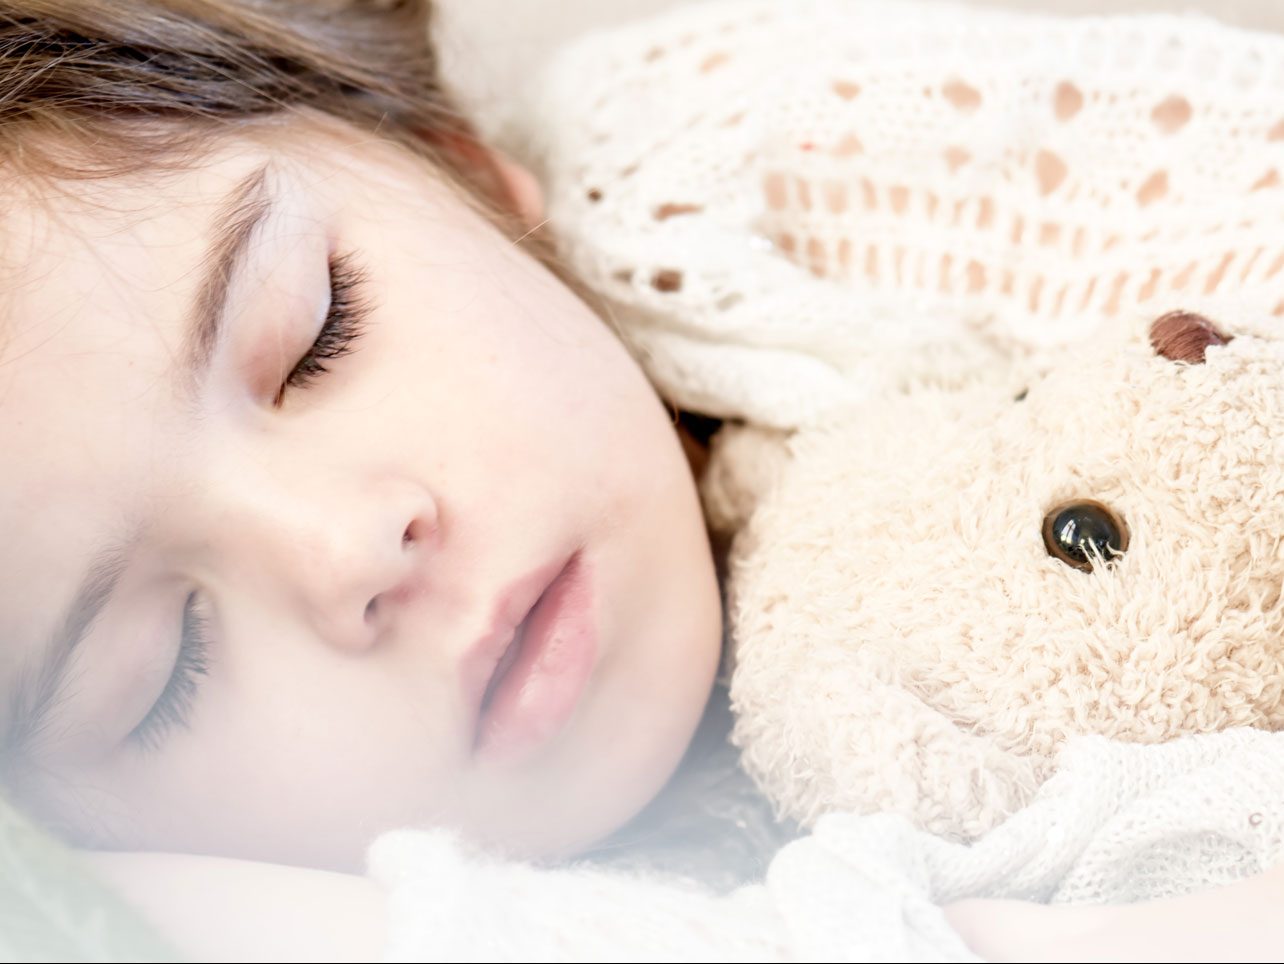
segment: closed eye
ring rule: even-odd
[[[365,273],[355,262],[352,255],[333,255],[329,262],[330,301],[324,321],[316,338],[283,381],[274,399],[274,406],[281,407],[289,390],[308,388],[330,370],[330,363],[353,352],[365,328],[364,323],[371,306],[362,297],[362,290],[366,283]]]
[[[201,605],[200,593],[193,591],[186,599],[183,611],[180,642],[174,666],[163,690],[147,714],[129,735],[129,740],[147,750],[157,749],[175,728],[186,727],[202,678],[208,674],[210,642],[209,621]]]

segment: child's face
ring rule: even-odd
[[[718,593],[696,494],[668,413],[607,327],[537,263],[497,232],[417,160],[356,135],[295,125],[235,143],[189,174],[72,185],[79,200],[48,196],[7,212],[0,359],[0,570],[0,698],[8,708],[18,685],[47,708],[30,733],[0,722],[27,745],[14,780],[81,841],[112,847],[179,850],[350,868],[376,832],[397,826],[442,823],[530,855],[572,850],[615,828],[657,792],[684,750],[706,698],[721,641]],[[321,369],[300,366],[323,327]],[[495,670],[520,621],[519,643]]]

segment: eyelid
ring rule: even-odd
[[[127,741],[148,752],[159,748],[174,729],[188,727],[193,706],[199,694],[202,678],[208,674],[210,654],[213,643],[208,599],[202,591],[193,589],[186,596],[182,607],[178,647],[163,686],[144,716],[128,734]]]
[[[362,335],[371,306],[365,295],[368,276],[352,254],[331,252],[327,265],[329,296],[324,316],[315,337],[280,383],[273,405],[280,409],[290,391],[306,389],[330,371],[331,365],[339,359],[354,352]]]
[[[217,374],[211,379],[211,386],[222,386],[218,396],[255,411],[270,410],[284,376],[320,329],[328,307],[328,278],[329,236],[312,221],[305,223],[299,220],[295,234],[278,230],[255,248],[252,270],[248,271],[234,297],[228,323],[226,359],[216,365]],[[289,237],[289,245],[282,244],[279,236]]]

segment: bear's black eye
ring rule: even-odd
[[[1090,500],[1078,500],[1059,505],[1050,511],[1044,519],[1042,533],[1045,546],[1049,555],[1075,568],[1085,571],[1093,570],[1094,559],[1100,558],[1108,563],[1128,549],[1129,533],[1122,519],[1102,503]]]

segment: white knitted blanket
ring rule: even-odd
[[[985,360],[988,352],[1045,354],[1126,312],[1156,317],[1175,304],[1211,315],[1284,315],[1284,37],[1236,30],[1197,16],[1055,18],[905,0],[727,0],[683,8],[648,22],[585,38],[562,53],[517,109],[506,135],[540,167],[561,252],[597,292],[667,398],[695,410],[784,427],[800,425],[891,380],[935,375]]]
[[[1034,803],[970,848],[916,831],[899,817],[823,817],[811,835],[786,846],[772,862],[765,881],[718,898],[676,881],[574,867],[546,870],[480,858],[442,832],[401,831],[383,836],[371,849],[371,874],[391,893],[392,919],[389,961],[584,960],[675,961],[974,960],[946,922],[937,905],[972,895],[1056,902],[1122,902],[1177,894],[1232,881],[1269,867],[1279,859],[1284,838],[1284,735],[1233,730],[1156,747],[1127,746],[1089,737],[1067,745],[1059,773],[1042,788]]]
[[[1159,315],[1180,295],[1181,307],[1284,315],[1284,39],[1232,30],[1202,19],[1167,17],[1063,20],[905,2],[739,0],[698,6],[579,43],[562,54],[515,112],[521,135],[543,170],[552,219],[572,268],[591,283],[665,395],[694,409],[784,428],[803,425],[866,392],[911,378],[948,377],[995,354],[1037,357],[1128,311]],[[1115,903],[1184,893],[1248,876],[1277,862],[1284,837],[1284,736],[1239,730],[1153,747],[1071,740],[1033,804],[970,847],[919,834],[898,818],[831,815],[776,856],[764,881],[720,898],[679,882],[587,868],[539,869],[477,857],[445,833],[405,831],[384,836],[371,851],[371,870],[393,896],[392,960],[969,960],[937,905],[967,896]]]

